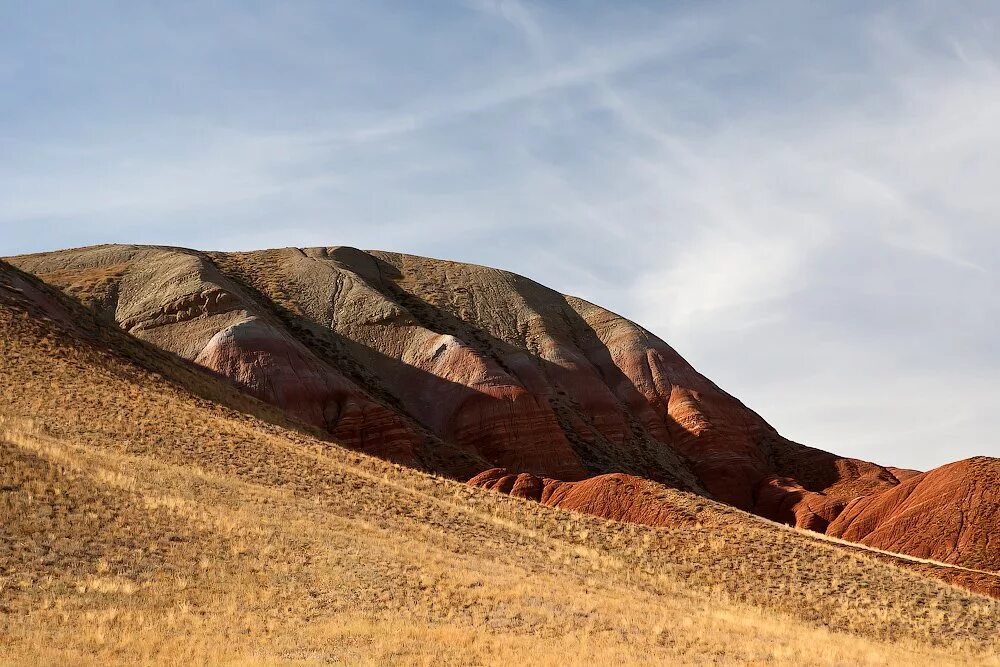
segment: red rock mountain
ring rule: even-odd
[[[988,571],[1000,571],[1000,459],[977,457],[942,466],[928,472],[913,475],[891,489],[852,500],[829,526],[827,534],[887,550]]]
[[[697,372],[667,344],[634,323],[586,301],[557,293],[521,276],[486,267],[345,247],[270,250],[248,253],[207,253],[167,247],[101,246],[10,258],[12,264],[69,293],[127,332],[229,379],[236,386],[350,447],[544,503],[626,521],[666,526],[673,518],[655,499],[660,483],[690,491],[772,519],[881,548],[980,569],[1000,570],[999,460],[980,457],[924,473],[884,467],[806,447],[783,438],[759,416]]]

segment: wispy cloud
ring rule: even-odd
[[[543,69],[489,84],[480,89],[437,100],[416,109],[379,121],[371,126],[358,129],[348,135],[350,140],[361,142],[386,139],[424,129],[429,126],[446,124],[464,116],[481,113],[540,97],[553,95],[567,88],[594,84],[600,80],[658,60],[684,48],[685,39],[679,35],[673,41],[661,35],[654,39],[630,44],[617,48],[607,48],[569,62],[557,63]]]
[[[992,407],[1000,381],[1000,358],[992,334],[1000,323],[997,276],[1000,149],[1000,50],[994,38],[1000,14],[980,5],[816,5],[794,2],[655,5],[627,2],[575,11],[570,4],[472,0],[414,10],[412,5],[321,5],[252,12],[222,3],[204,11],[193,24],[182,8],[109,16],[46,14],[5,16],[0,72],[11,95],[0,110],[0,254],[95,242],[131,241],[223,248],[344,243],[447,257],[509,268],[632,317],[665,338],[705,372],[792,437],[839,452],[922,468],[974,453],[1000,454],[1000,417]],[[62,45],[67,34],[101,36],[81,43],[68,60]]]
[[[530,8],[519,0],[471,0],[469,5],[475,9],[493,17],[501,19],[509,23],[523,38],[525,43],[536,58],[542,61],[548,61],[551,57],[549,41],[543,28]]]

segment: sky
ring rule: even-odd
[[[1000,7],[991,2],[540,2],[489,0],[406,2],[10,2],[0,3],[0,256],[109,242],[166,244],[210,250],[342,245],[405,252],[505,268],[615,310],[665,339],[698,369],[796,441],[880,463],[923,469],[979,454],[1000,456],[1000,355],[994,333],[1000,326],[1000,39]]]

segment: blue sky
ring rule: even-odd
[[[408,252],[504,267],[625,314],[669,341],[701,371],[755,409],[790,438],[837,452],[920,469],[977,454],[1000,456],[1000,353],[995,342],[1000,316],[996,259],[1000,254],[1000,11],[994,3],[868,2],[469,2],[90,2],[4,2],[0,13],[0,255],[109,242],[159,243],[214,250],[340,244]]]

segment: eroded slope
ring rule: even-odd
[[[129,333],[224,376],[240,388],[346,444],[404,464],[466,480],[492,468],[569,483],[619,473],[691,491],[787,524],[824,532],[861,498],[888,497],[910,473],[838,456],[788,441],[757,415],[694,370],[676,351],[641,327],[595,305],[557,293],[523,277],[487,267],[343,247],[269,250],[250,253],[205,253],[173,248],[103,246],[14,258],[19,266],[62,288]],[[950,562],[968,565],[995,561],[977,554],[966,559],[962,551],[974,542],[952,539],[954,498],[948,495],[939,509],[927,504],[933,523],[948,525],[918,545],[908,540],[869,540],[872,544],[920,555],[955,541]],[[974,515],[978,533],[991,534],[1000,529],[992,512]],[[836,529],[834,535],[892,534],[897,528],[871,529]],[[581,507],[600,508],[607,502],[581,502]],[[606,491],[605,485],[591,484],[576,488]]]
[[[835,664],[905,659],[912,663],[996,662],[999,604],[832,546],[690,494],[664,488],[659,502],[698,520],[659,530],[562,512],[422,474],[254,419],[189,393],[188,386],[208,394],[215,380],[87,318],[88,314],[0,264],[0,462],[5,473],[0,521],[12,533],[2,557],[0,644],[8,661],[51,663],[114,661],[288,663],[427,661],[493,664],[499,659],[540,664],[617,664],[677,661],[787,661]],[[239,401],[219,387],[217,400]]]

